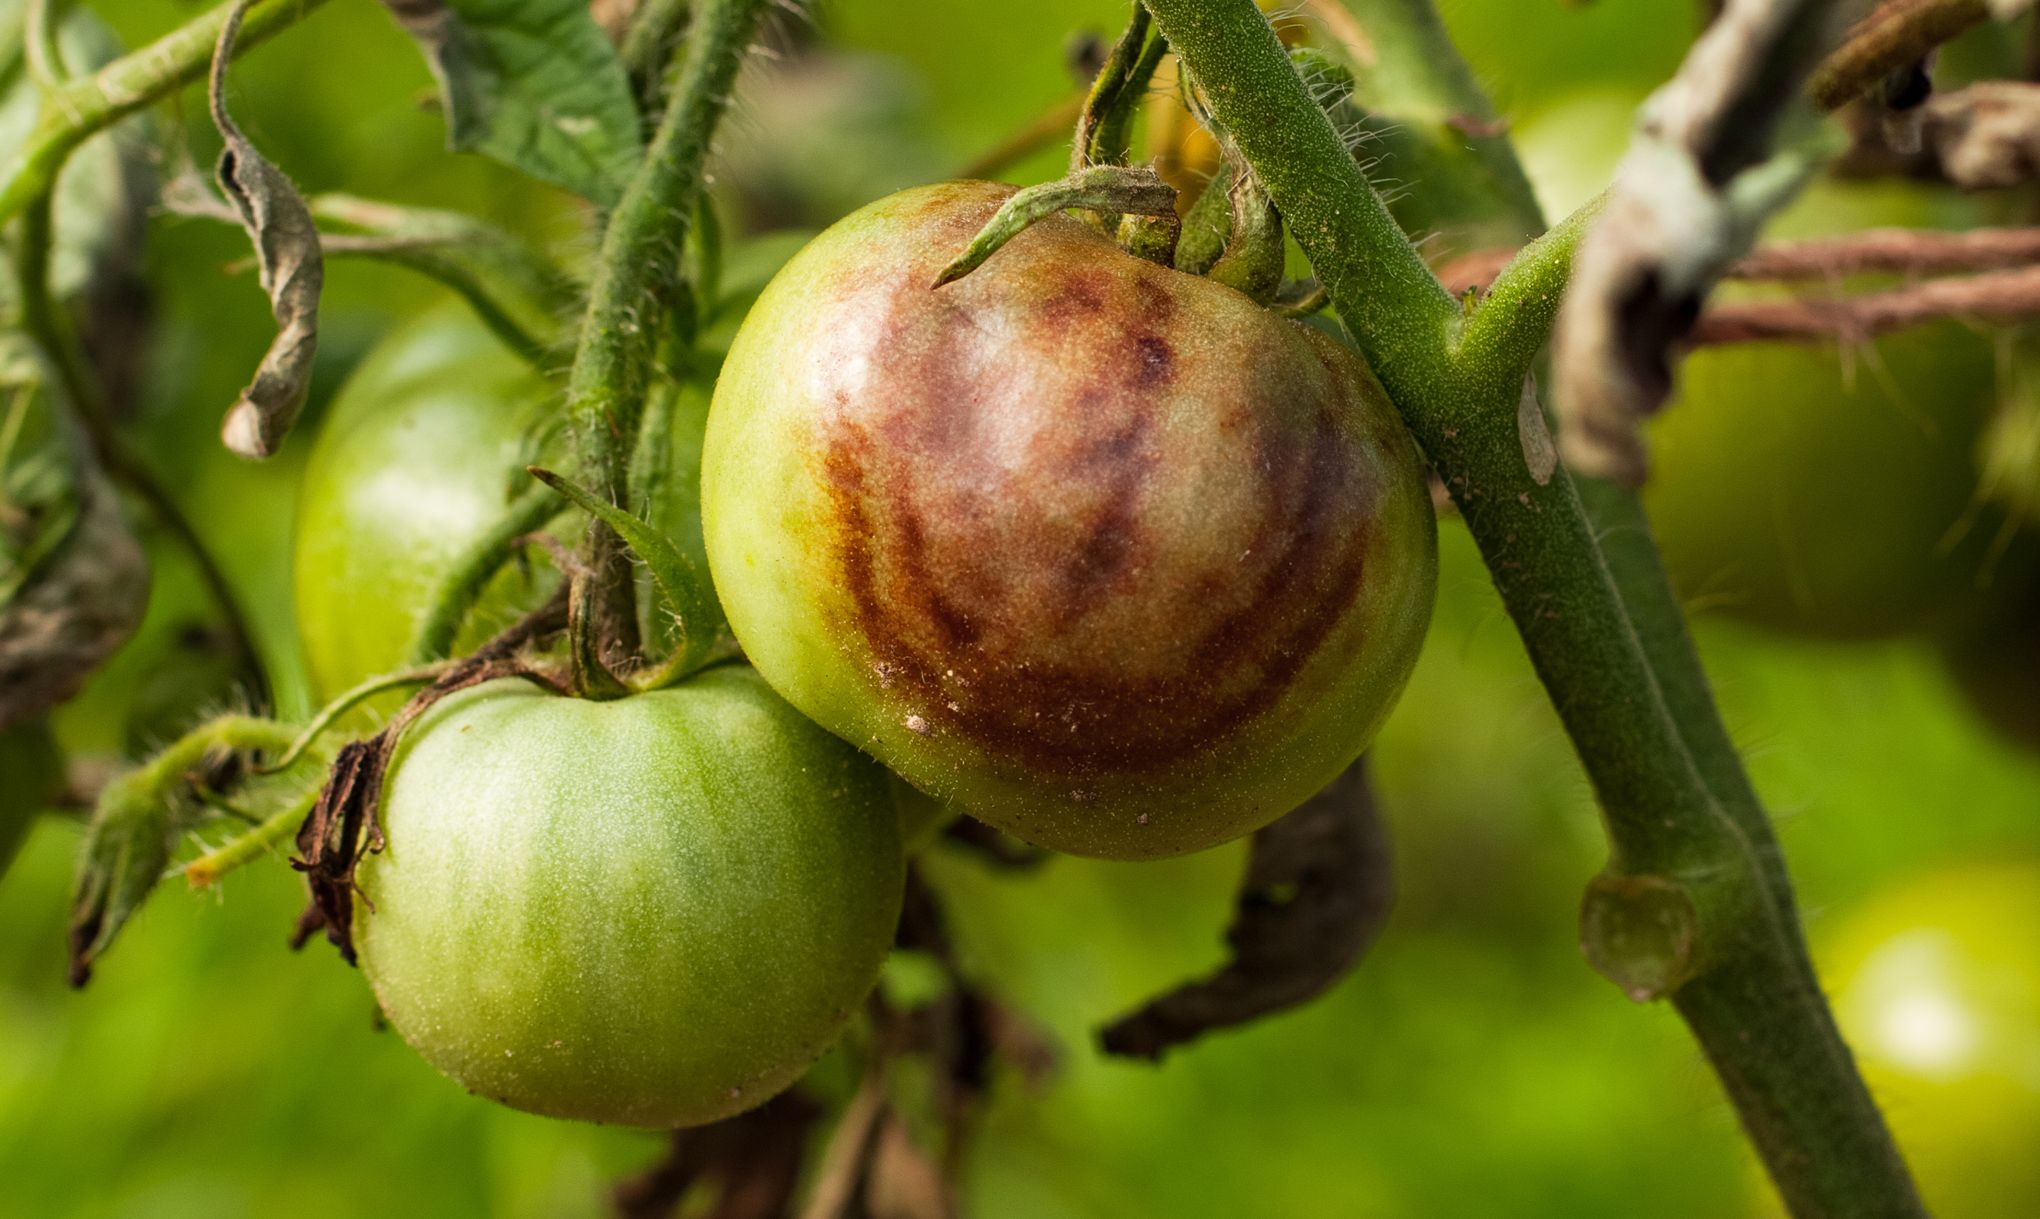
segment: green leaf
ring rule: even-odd
[[[615,204],[642,147],[641,124],[629,79],[615,50],[591,15],[586,0],[384,0],[385,6],[418,43],[439,83],[453,150],[480,152],[603,205]]]
[[[209,764],[236,753],[279,752],[291,746],[293,733],[283,724],[244,715],[223,715],[193,730],[138,767],[111,780],[102,791],[80,847],[70,921],[73,985],[84,985],[94,965],[164,876],[180,838],[206,816],[207,808],[192,780],[203,776]]]

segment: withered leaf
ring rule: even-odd
[[[39,715],[73,695],[92,671],[133,633],[147,604],[148,560],[125,519],[113,488],[101,477],[88,470],[76,488],[76,515],[45,559],[35,565],[12,595],[0,601],[0,730]]]
[[[1302,1004],[1324,992],[1352,969],[1385,921],[1394,897],[1387,839],[1361,759],[1313,799],[1255,835],[1249,866],[1226,939],[1233,958],[1212,976],[1186,984],[1107,1026],[1100,1035],[1104,1050],[1113,1055],[1151,1059],[1204,1035]]]
[[[246,458],[267,458],[276,452],[306,402],[317,339],[319,299],[323,281],[323,256],[310,210],[291,180],[257,151],[230,117],[225,104],[225,76],[242,18],[253,0],[240,0],[221,32],[213,62],[209,90],[211,116],[225,143],[216,170],[217,181],[254,245],[260,283],[270,300],[278,331],[249,385],[225,416],[221,436],[228,449]]]
[[[75,693],[86,677],[134,631],[147,604],[148,568],[145,554],[128,525],[111,484],[82,451],[82,438],[67,426],[35,346],[20,333],[0,332],[0,729],[35,718]]]

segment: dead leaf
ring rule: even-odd
[[[275,454],[306,402],[317,339],[319,299],[323,280],[323,259],[316,228],[307,204],[290,179],[256,150],[227,113],[224,81],[242,19],[253,0],[240,0],[220,33],[209,83],[210,114],[225,143],[216,170],[217,181],[254,245],[260,283],[270,299],[278,331],[249,385],[225,416],[221,438],[230,452],[258,460]]]

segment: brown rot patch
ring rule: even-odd
[[[1137,388],[1145,390],[1156,389],[1166,384],[1173,374],[1174,356],[1173,349],[1167,341],[1154,335],[1142,335],[1134,342],[1137,366],[1134,380]]]
[[[1106,305],[1106,292],[1101,276],[1070,276],[1042,300],[1041,309],[1050,324],[1065,324],[1089,320],[1104,310]]]
[[[1151,771],[1215,746],[1270,709],[1346,620],[1365,578],[1378,488],[1337,378],[1255,381],[1252,369],[1190,369],[1164,324],[1178,309],[1159,273],[1081,265],[1056,279],[1032,267],[1043,305],[988,319],[958,302],[895,294],[855,394],[840,397],[822,422],[819,471],[833,510],[832,562],[847,603],[842,630],[867,648],[874,681],[917,735],[960,737],[1036,770],[1071,776]],[[1096,309],[1096,321],[1072,339],[1056,309]],[[1238,485],[1209,485],[1214,462],[1238,472]],[[1184,419],[1210,418],[1208,434],[1185,439]]]

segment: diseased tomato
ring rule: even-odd
[[[388,848],[362,860],[355,934],[362,966],[392,1024],[429,1062],[470,1090],[532,1113],[657,1128],[705,1123],[760,1104],[791,1082],[824,1051],[872,985],[893,937],[905,875],[897,822],[882,769],[801,717],[745,666],[724,666],[670,689],[606,703],[562,698],[517,681],[496,681],[453,695],[431,709],[403,739],[380,810]]]
[[[1267,824],[1329,781],[1367,745],[1407,678],[1427,623],[1435,585],[1436,532],[1418,451],[1364,364],[1328,337],[1268,312],[1229,288],[1136,259],[1067,214],[1033,225],[970,276],[938,290],[929,284],[1012,192],[1010,187],[967,181],[910,190],[867,207],[820,236],[769,285],[731,347],[710,413],[703,468],[703,515],[711,566],[729,618],[753,663],[797,707],[939,799],[1043,846],[1102,857],[1159,857],[1208,847]]]

